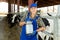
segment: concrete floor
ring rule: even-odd
[[[5,25],[5,23],[3,22],[4,20],[2,22],[2,20],[4,17],[2,17],[0,16],[0,40],[19,40],[19,33],[20,31],[18,32],[18,30],[16,30],[16,27],[13,27],[13,29],[11,29],[12,31],[10,31],[7,29],[7,30],[4,29],[7,28],[7,25]],[[9,31],[7,34],[6,31]],[[10,33],[12,33],[11,35]],[[4,25],[5,25],[5,26]],[[10,36],[10,37],[9,37]]]
[[[1,20],[2,17],[0,17],[0,40],[4,40],[4,28],[2,24],[3,24]]]

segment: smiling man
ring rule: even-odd
[[[39,32],[45,30],[45,29],[46,28],[42,27],[38,29],[37,25],[38,27],[36,19],[37,21],[38,17],[37,15],[36,17],[37,11],[37,4],[33,3],[34,4],[31,4],[30,8],[30,12],[28,14],[24,22],[21,22],[20,20],[20,26],[22,26],[22,31],[20,36],[20,40],[38,40],[37,37],[37,32]],[[27,27],[27,22],[28,24],[30,21],[30,25],[29,23],[28,25]],[[27,29],[28,29],[28,30],[27,31]],[[28,33],[28,31],[29,31],[29,32]]]

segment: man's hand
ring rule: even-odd
[[[22,26],[27,23],[23,22],[20,22],[19,25]]]
[[[37,32],[43,31],[47,28],[44,27],[40,27],[42,28],[37,29]]]

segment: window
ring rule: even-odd
[[[48,12],[51,13],[52,13],[54,9],[53,10],[53,6],[49,6],[48,8]]]
[[[0,13],[8,13],[8,3],[4,2],[0,2]]]
[[[15,13],[17,13],[17,5],[15,5]]]
[[[54,5],[54,13],[57,13],[58,11],[58,5]]]

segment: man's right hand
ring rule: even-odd
[[[20,22],[19,25],[22,26],[27,23],[23,22]]]
[[[37,29],[37,32],[43,31],[47,28],[44,27],[40,27],[42,28]]]

